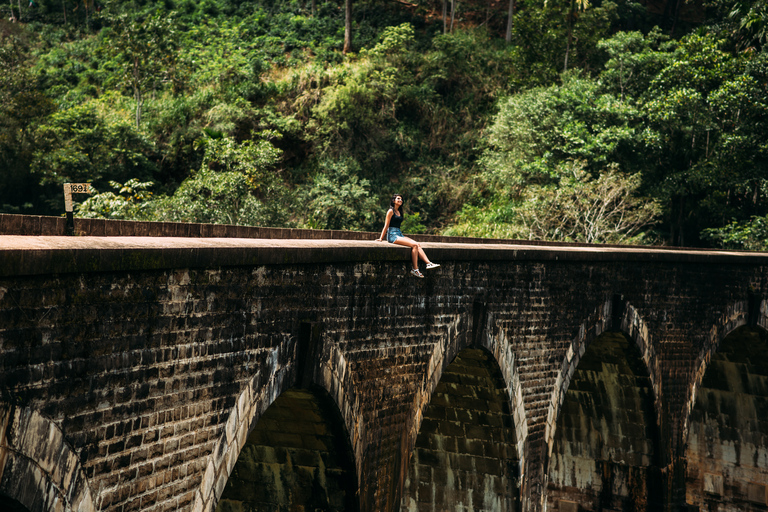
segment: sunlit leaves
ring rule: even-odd
[[[738,24],[738,30],[736,35],[740,48],[747,48],[753,45],[765,45],[768,41],[768,3],[764,0],[757,0],[755,1],[739,1],[735,2],[731,11],[729,14],[729,18],[736,20]]]
[[[145,220],[150,219],[154,211],[151,201],[153,194],[149,189],[153,186],[153,182],[142,182],[136,179],[131,179],[123,184],[110,180],[109,185],[115,192],[109,191],[94,194],[81,203],[76,205],[76,216],[82,218],[95,218]]]
[[[374,230],[381,219],[376,217],[377,205],[370,189],[370,181],[357,177],[360,173],[359,164],[348,158],[337,162],[325,160],[321,163],[319,171],[313,175],[303,194],[306,206],[304,223],[309,227],[316,229],[337,229]]]
[[[631,101],[640,97],[648,88],[650,83],[659,71],[665,67],[672,57],[671,53],[665,49],[674,47],[675,43],[667,42],[667,38],[661,34],[660,29],[656,28],[645,36],[639,32],[619,32],[611,37],[600,41],[597,47],[606,51],[610,57],[600,75],[600,81],[603,88],[619,97],[623,101]]]
[[[679,228],[705,226],[719,217],[722,223],[739,208],[745,208],[745,212],[765,210],[764,199],[753,191],[768,179],[768,161],[763,142],[766,129],[768,91],[764,81],[763,58],[729,54],[720,49],[720,43],[711,37],[694,34],[684,38],[672,54],[673,60],[657,74],[645,96],[645,105],[650,129],[657,132],[661,145],[657,147],[659,166],[646,172],[655,195],[675,208],[688,210],[692,213],[679,222]],[[726,191],[725,195],[718,195],[717,191]]]
[[[641,181],[640,175],[626,175],[618,172],[614,166],[605,169],[595,178],[583,169],[583,164],[577,162],[568,164],[569,172],[564,173],[557,187],[530,187],[525,190],[521,204],[518,210],[519,220],[529,235],[525,238],[596,243],[637,243],[642,236],[644,229],[651,226],[655,221],[660,209],[655,201],[637,196]]]
[[[148,157],[153,150],[151,143],[131,125],[119,119],[106,118],[99,114],[97,102],[89,103],[54,113],[36,130],[35,135],[38,144],[32,167],[43,182],[59,184],[70,181],[99,183],[104,178],[126,181],[132,177],[148,178],[155,168]]]
[[[274,167],[279,161],[281,153],[270,141],[278,138],[278,134],[274,132],[264,132],[254,135],[254,139],[246,140],[239,143],[230,138],[201,138],[198,144],[206,150],[203,159],[202,169],[220,172],[233,172],[243,175],[251,185],[253,192],[264,195],[275,192],[281,184],[280,178]]]
[[[733,221],[720,228],[709,228],[704,230],[702,234],[704,239],[708,240],[715,245],[725,248],[759,251],[764,251],[768,250],[768,217],[762,216],[755,216],[746,221]]]
[[[175,79],[179,48],[178,35],[174,20],[169,16],[158,12],[138,19],[127,14],[117,16],[110,34],[104,41],[104,52],[115,56],[122,65],[125,83],[133,90],[136,107],[136,127],[140,128],[144,95],[147,89],[159,90],[166,84],[172,84]]]
[[[288,214],[284,206],[286,195],[282,188],[282,181],[274,166],[281,153],[268,141],[276,134],[260,133],[256,139],[239,143],[227,138],[202,140],[205,153],[202,167],[183,182],[172,195],[154,195],[148,191],[153,183],[130,180],[123,185],[111,182],[118,192],[104,192],[89,199],[78,210],[78,216],[145,220],[215,223],[243,225],[274,225],[285,221]]]
[[[555,170],[561,161],[569,159],[583,160],[589,168],[596,169],[606,163],[623,163],[628,169],[633,167],[631,148],[636,138],[635,124],[639,114],[636,109],[609,95],[600,95],[597,82],[577,77],[570,77],[560,86],[534,89],[511,97],[503,103],[490,131],[490,150],[485,154],[486,172],[490,181],[504,189],[524,187],[529,181],[540,182],[556,175]]]
[[[559,179],[555,183],[531,184],[522,189],[518,198],[500,196],[483,208],[466,208],[460,213],[458,225],[447,230],[447,234],[470,236],[487,236],[499,238],[521,238],[533,240],[554,240],[570,242],[603,243],[640,243],[646,235],[645,231],[655,223],[660,210],[659,205],[651,199],[639,196],[640,176],[619,173],[614,165],[602,170],[597,177],[585,171],[583,162],[566,162],[558,168]]]

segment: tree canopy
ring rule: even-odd
[[[78,205],[78,216],[379,231],[392,192],[406,195],[412,230],[462,235],[616,243],[643,243],[764,249],[768,239],[768,142],[768,68],[765,1],[720,0],[701,6],[650,12],[631,0],[528,0],[506,4],[458,0],[447,10],[439,0],[276,1],[272,0],[144,0],[79,3],[72,0],[39,0],[6,7],[0,27],[0,152],[0,213],[62,214],[61,182],[90,181],[99,193]]]

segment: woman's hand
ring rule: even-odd
[[[378,238],[374,241],[381,242],[382,240],[382,238]]]

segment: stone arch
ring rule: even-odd
[[[403,487],[401,509],[410,511],[421,510],[439,511],[457,508],[461,503],[462,510],[516,510],[519,499],[519,462],[512,418],[508,397],[508,387],[492,353],[483,347],[469,346],[460,351],[442,373],[440,381],[433,391],[431,403],[424,411],[422,424],[414,447],[410,454],[407,477]]]
[[[635,343],[639,349],[650,378],[654,394],[654,407],[656,411],[658,424],[661,408],[658,400],[661,395],[660,380],[658,376],[658,362],[648,328],[638,311],[621,297],[617,296],[604,302],[591,317],[579,326],[578,332],[567,349],[560,371],[555,382],[549,402],[547,420],[545,428],[545,440],[547,449],[544,467],[546,468],[553,449],[556,422],[571,380],[586,349],[597,337],[607,331],[620,331]]]
[[[196,492],[192,508],[193,512],[210,512],[214,510],[250,431],[264,412],[289,385],[290,366],[279,366],[280,352],[293,350],[293,343],[287,343],[271,349],[264,366],[248,383],[240,394],[225,424],[224,429],[207,460],[203,477],[200,486]]]
[[[521,383],[516,364],[515,354],[503,331],[497,338],[486,336],[482,341],[480,345],[491,353],[499,367],[507,387],[506,389],[513,419],[520,470],[520,480],[524,479],[526,469],[526,444],[528,436],[528,427],[527,416]]]
[[[410,454],[416,441],[416,437],[423,421],[423,413],[429,404],[432,395],[442,375],[444,368],[455,358],[459,351],[469,345],[468,340],[457,335],[460,330],[461,318],[457,317],[448,327],[448,332],[443,343],[435,344],[426,367],[425,377],[422,381],[421,387],[415,392],[412,417],[406,439],[407,445],[406,453]],[[407,467],[408,463],[407,456],[402,462],[401,474]]]
[[[314,383],[326,391],[333,400],[341,415],[347,432],[355,461],[356,474],[358,482],[362,481],[365,428],[361,412],[361,406],[358,396],[352,392],[353,386],[348,369],[346,358],[336,344],[329,344],[316,372],[313,379]]]
[[[265,368],[251,379],[239,396],[228,418],[223,432],[209,457],[200,487],[195,494],[192,512],[211,512],[215,509],[249,434],[264,413],[282,393],[292,386],[291,378],[294,369],[289,366],[279,367],[282,351],[290,352],[296,349],[296,344],[291,341],[270,350]],[[362,465],[362,442],[364,431],[361,419],[359,401],[347,392],[351,387],[348,382],[347,364],[343,355],[335,345],[325,345],[326,352],[314,370],[312,382],[324,390],[334,402],[340,413],[350,437],[355,463],[356,476],[359,483]]]
[[[726,308],[725,312],[719,317],[710,330],[709,335],[696,360],[694,365],[696,369],[689,389],[683,423],[682,434],[683,443],[687,443],[690,416],[695,404],[696,397],[706,372],[711,362],[712,355],[716,353],[721,343],[729,334],[737,329],[750,323],[749,305],[748,301],[737,301]],[[766,301],[761,301],[758,318],[752,318],[752,323],[768,330],[768,317],[766,313]]]
[[[468,348],[482,348],[489,353],[501,374],[504,383],[507,405],[510,409],[514,425],[515,445],[518,462],[517,472],[519,480],[523,480],[525,446],[528,432],[528,427],[520,380],[516,366],[515,355],[503,332],[496,337],[490,336],[493,315],[487,311],[485,303],[475,302],[471,314],[458,315],[447,327],[447,331],[442,342],[435,345],[425,368],[425,375],[420,388],[415,395],[412,416],[404,441],[403,451],[407,456],[402,458],[401,475],[399,486],[401,497],[417,438],[422,426],[425,411],[430,404],[434,393],[443,376],[444,372],[456,358],[459,353]],[[468,318],[472,318],[472,325],[467,329]],[[472,330],[472,336],[466,335]]]
[[[218,511],[239,510],[258,510],[266,512],[277,510],[321,510],[354,512],[359,510],[358,488],[354,460],[340,413],[332,398],[319,386],[311,385],[307,388],[293,387],[284,391],[264,413],[247,438],[217,506]]]
[[[503,332],[496,338],[488,335],[492,321],[492,314],[479,315],[481,323],[475,330],[479,333],[476,345],[482,347],[492,354],[504,378],[508,399],[514,420],[517,450],[521,468],[524,468],[524,448],[528,432],[525,408],[520,380],[515,361],[515,355]],[[406,443],[408,455],[412,452],[423,420],[424,411],[428,407],[435,389],[442,377],[443,372],[461,351],[473,345],[472,341],[469,337],[460,335],[463,326],[461,317],[457,317],[449,326],[443,343],[436,344],[427,363],[425,376],[420,389],[415,393],[412,417]],[[403,466],[405,472],[409,461],[405,458]]]
[[[95,508],[90,486],[80,463],[79,456],[67,442],[63,432],[55,423],[29,408],[0,403],[0,496],[5,496],[30,511],[94,512]]]
[[[744,510],[765,510],[768,500],[768,414],[768,335],[765,300],[757,304],[742,301],[731,304],[714,325],[697,361],[696,371],[689,387],[689,398],[684,415],[682,452],[685,459],[685,503],[703,508],[722,507]]]
[[[618,295],[603,303],[588,320],[581,324],[577,334],[568,348],[551,396],[545,432],[546,450],[543,465],[545,488],[540,506],[545,509],[568,510],[580,503],[585,507],[631,510],[652,510],[658,507],[663,483],[658,460],[662,456],[659,422],[661,411],[657,360],[646,325],[637,310]]]

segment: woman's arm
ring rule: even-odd
[[[376,241],[381,241],[385,239],[389,226],[391,217],[393,216],[393,210],[390,208],[387,212],[385,222],[385,224],[383,229],[381,235]]]

